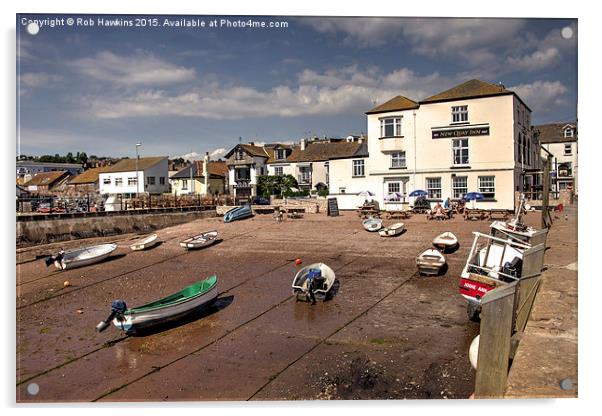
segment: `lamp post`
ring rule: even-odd
[[[138,165],[139,155],[138,148],[142,145],[141,141],[140,143],[136,143],[135,147],[136,149],[136,198],[140,197],[139,196],[139,176]]]

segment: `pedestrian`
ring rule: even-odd
[[[448,197],[444,203],[444,208],[445,208],[448,219],[451,219],[452,215],[452,212],[451,199]]]

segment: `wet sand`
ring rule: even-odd
[[[132,252],[128,245],[140,236],[129,234],[113,238],[119,247],[109,259],[95,265],[63,271],[45,267],[43,258],[17,265],[17,396],[18,402],[214,400],[401,399],[410,398],[467,398],[473,391],[474,375],[467,358],[468,346],[478,331],[478,325],[467,320],[466,304],[458,292],[459,276],[472,242],[472,231],[488,232],[489,221],[465,221],[459,216],[449,221],[427,221],[422,214],[406,220],[406,233],[389,239],[364,230],[356,214],[345,211],[341,217],[330,218],[322,214],[307,214],[304,218],[275,223],[269,214],[225,225],[220,218],[202,219],[157,231],[162,243],[146,251]],[[218,274],[218,302],[202,315],[154,333],[130,338],[112,326],[101,334],[94,332],[95,325],[109,314],[111,300],[122,299],[134,306],[163,297],[212,274]],[[295,300],[290,291],[298,257],[305,265],[322,261],[334,269],[341,285],[334,299],[313,305]],[[431,245],[432,238],[444,231],[451,231],[459,237],[460,249],[446,256],[449,267],[443,277],[418,276],[414,257]],[[178,245],[181,239],[212,229],[218,230],[223,241],[201,251],[186,251]],[[50,254],[57,244],[27,249]],[[26,389],[32,382],[40,386],[37,395],[30,395]],[[536,224],[539,214],[528,214],[527,222]],[[63,281],[69,280],[72,286],[63,289]],[[70,248],[82,243],[68,242]]]

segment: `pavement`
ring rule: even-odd
[[[565,207],[565,212],[557,215],[549,233],[544,263],[546,268],[541,277],[542,281],[528,322],[511,367],[505,398],[576,398],[578,394],[578,312],[577,229],[577,205]]]

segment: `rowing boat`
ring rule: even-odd
[[[224,215],[224,222],[226,223],[246,218],[253,216],[253,212],[251,208],[250,203],[242,206],[233,208],[228,211]]]
[[[453,233],[449,232],[444,232],[433,239],[433,246],[444,251],[450,250],[454,248],[458,245],[458,239]]]
[[[217,231],[209,231],[189,238],[180,242],[180,246],[187,249],[197,249],[206,247],[213,244],[217,241],[217,237],[218,233]]]
[[[430,248],[424,251],[416,257],[416,263],[420,274],[427,275],[438,275],[441,271],[446,262],[445,258],[442,253],[435,249]]]
[[[96,328],[100,332],[107,328],[111,321],[118,328],[130,335],[135,335],[138,331],[176,320],[197,312],[213,304],[218,296],[217,285],[218,279],[215,275],[197,282],[173,294],[159,300],[133,308],[128,308],[124,301],[118,300],[113,302],[111,315],[105,320],[100,322]]]
[[[382,227],[382,220],[378,218],[368,218],[364,220],[363,219],[362,224],[365,229],[370,232],[374,232],[380,230]]]
[[[292,285],[293,293],[297,300],[308,301],[310,300],[309,293],[309,282],[308,278],[310,273],[315,280],[313,292],[316,299],[321,300],[327,299],[330,291],[335,282],[336,278],[335,272],[330,267],[323,263],[314,263],[299,270],[294,277]]]
[[[384,228],[378,231],[380,236],[385,237],[389,237],[401,234],[404,230],[404,223],[396,223],[392,225]]]
[[[134,243],[130,246],[131,250],[136,251],[140,250],[144,250],[151,247],[155,245],[159,242],[157,234],[152,234]]]
[[[76,268],[96,263],[108,257],[117,247],[117,244],[112,243],[87,247],[67,252],[61,250],[56,256],[52,256],[46,259],[46,265],[48,266],[54,263],[55,267],[61,270]]]

